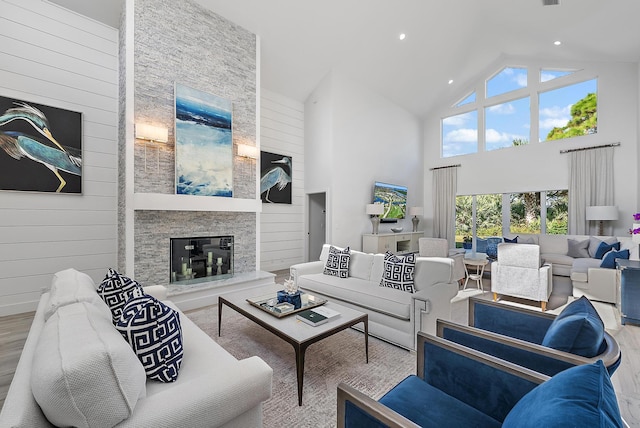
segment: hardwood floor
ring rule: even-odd
[[[640,428],[640,326],[632,325],[621,326],[618,331],[613,332],[622,350],[622,363],[612,378],[622,415],[626,421],[631,427]],[[0,408],[3,404],[32,321],[34,312],[10,316],[0,318]],[[290,276],[288,270],[276,271],[276,282],[281,283]]]

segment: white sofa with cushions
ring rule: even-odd
[[[638,245],[628,236],[621,237],[605,236],[568,235],[527,234],[506,235],[505,238],[512,239],[517,238],[518,243],[539,244],[541,257],[547,263],[552,264],[552,275],[570,277],[573,285],[573,297],[587,296],[589,299],[617,304],[619,298],[618,293],[620,277],[618,271],[614,268],[605,268],[601,267],[603,260],[594,257],[597,249],[601,242],[609,243],[620,242],[620,250],[629,250],[630,259],[639,260]]]
[[[451,258],[415,257],[414,293],[388,287],[380,286],[385,266],[385,254],[372,254],[351,250],[348,265],[348,277],[342,278],[323,273],[329,256],[330,245],[325,244],[318,261],[303,263],[290,266],[291,276],[300,288],[310,293],[339,303],[368,314],[370,334],[405,348],[414,350],[417,331],[422,331],[435,334],[436,318],[451,319],[451,299],[457,295],[458,285],[452,275],[454,262]]]
[[[182,361],[176,381],[165,383],[148,379],[142,364],[128,343],[112,324],[112,312],[96,292],[96,286],[88,275],[69,268],[54,275],[51,290],[42,295],[0,416],[0,427],[49,427],[53,426],[104,427],[254,427],[262,425],[262,402],[271,397],[272,369],[257,356],[238,361],[202,331],[169,301],[162,302],[178,312],[182,331]],[[156,295],[159,300],[167,296],[163,286],[144,287],[145,293]]]

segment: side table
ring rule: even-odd
[[[621,271],[620,300],[621,298],[621,324],[624,325],[628,322],[636,324],[640,324],[640,261],[636,260],[616,259],[616,268]]]
[[[476,253],[475,256],[468,253],[463,259],[466,277],[464,286],[462,290],[466,290],[468,283],[470,279],[476,282],[476,288],[480,290],[484,291],[482,280],[485,268],[488,263],[488,260],[485,253]],[[475,267],[475,273],[470,273],[467,266],[471,267]]]

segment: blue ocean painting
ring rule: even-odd
[[[176,170],[176,193],[190,195],[233,197],[233,165],[232,118],[232,106],[231,101],[178,84],[176,84],[175,95]]]

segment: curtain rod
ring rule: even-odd
[[[611,147],[616,147],[621,145],[620,141],[615,143],[607,144],[603,145],[588,147],[574,149],[562,150],[559,152],[562,154],[571,152],[588,150],[600,148]]]
[[[454,164],[456,165],[451,165],[438,167],[430,168],[430,170],[434,170],[448,168],[461,167],[461,164]]]

